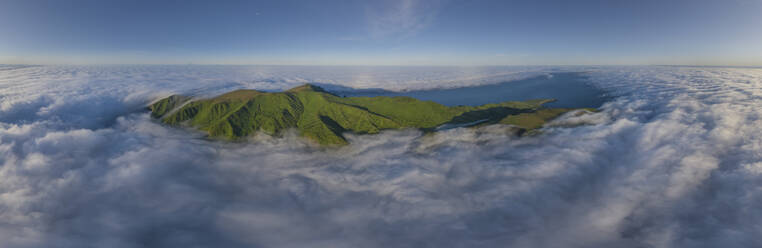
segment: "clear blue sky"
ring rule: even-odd
[[[418,0],[238,1],[42,0],[0,0],[0,63],[43,63],[218,64],[435,65],[636,64],[762,65],[762,0],[560,0],[428,1]]]

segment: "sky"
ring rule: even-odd
[[[435,1],[413,0],[365,1],[343,0],[313,1],[190,1],[0,0],[0,63],[9,64],[257,64],[280,65],[453,65],[458,66],[491,65],[598,65],[647,64],[762,66],[762,0],[644,0],[640,1],[598,0],[533,0]]]

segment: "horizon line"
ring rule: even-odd
[[[715,64],[622,64],[516,64],[494,65],[449,65],[421,64],[417,65],[405,64],[246,64],[224,63],[0,63],[0,65],[37,66],[281,66],[285,67],[289,66],[300,67],[553,67],[576,66],[597,66],[606,67],[629,66],[654,66],[677,67],[705,67],[728,68],[762,68],[762,65],[737,65]]]

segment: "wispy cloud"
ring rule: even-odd
[[[379,1],[366,7],[366,18],[369,36],[374,39],[403,38],[412,36],[423,30],[432,24],[436,17],[442,5],[442,1],[432,0],[434,1],[418,0],[395,0],[391,1]]]

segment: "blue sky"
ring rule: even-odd
[[[619,0],[433,1],[411,0],[367,1],[338,0],[318,1],[102,1],[74,0],[68,1],[0,0],[0,63],[144,64],[289,64],[344,65],[537,65],[580,64],[645,64],[762,65],[762,0]]]

